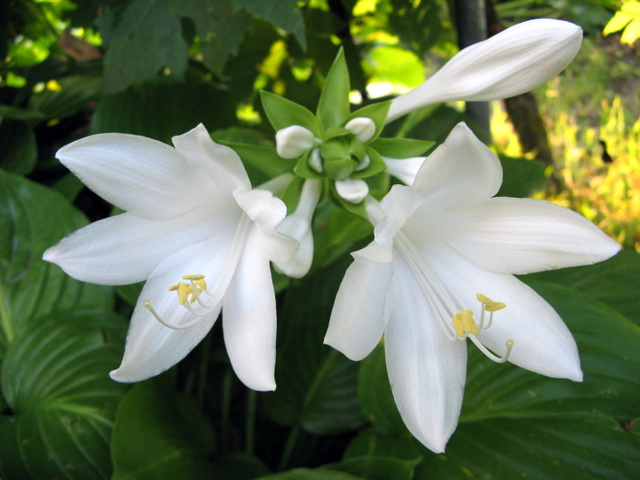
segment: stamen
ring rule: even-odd
[[[499,357],[490,352],[480,341],[475,335],[470,335],[469,337],[479,350],[487,356],[491,360],[497,363],[504,363],[508,360],[515,342],[511,339],[508,339],[505,343],[507,350],[503,357]]]
[[[193,320],[184,324],[179,325],[175,325],[168,322],[162,319],[160,315],[155,310],[150,300],[144,302],[145,309],[146,307],[154,317],[163,325],[168,328],[176,330],[186,329],[189,328],[197,323],[202,320],[202,316],[198,316]],[[186,307],[191,310],[190,306]]]
[[[458,337],[463,337],[471,335],[478,335],[478,329],[475,320],[474,320],[472,311],[468,310],[464,310],[456,313],[456,314],[452,319],[452,321]]]

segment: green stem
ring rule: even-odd
[[[254,449],[254,439],[256,412],[257,392],[251,389],[248,389],[247,398],[246,430],[245,432],[246,440],[246,452],[253,455]]]
[[[300,428],[296,423],[290,431],[285,446],[282,456],[279,463],[278,470],[283,472],[288,465],[289,465],[293,451],[295,447]]]

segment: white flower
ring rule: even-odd
[[[457,423],[462,400],[466,371],[466,338],[470,339],[489,357],[498,362],[507,360],[526,369],[549,376],[581,381],[582,375],[575,341],[559,316],[546,301],[512,275],[594,263],[613,256],[620,248],[583,217],[565,208],[540,200],[504,198],[493,198],[502,182],[501,166],[495,155],[475,137],[464,124],[459,124],[444,143],[430,155],[419,171],[412,187],[395,185],[379,205],[369,198],[371,218],[375,226],[375,239],[369,246],[353,254],[355,260],[346,273],[337,296],[325,341],[352,359],[360,360],[370,353],[384,335],[387,366],[395,401],[408,428],[422,443],[435,452],[442,452]]]
[[[231,149],[213,142],[205,128],[200,125],[187,133],[173,138],[175,148],[145,137],[121,134],[101,134],[79,140],[61,149],[56,156],[91,189],[127,213],[99,221],[72,234],[45,252],[44,259],[57,264],[71,276],[83,281],[108,285],[127,284],[147,280],[134,311],[121,366],[110,374],[116,380],[126,382],[139,381],[160,373],[182,359],[209,331],[222,309],[225,343],[235,372],[246,385],[257,390],[274,390],[276,310],[269,260],[287,260],[298,245],[276,233],[274,228],[285,216],[286,206],[268,190],[253,190],[240,159]]]
[[[455,100],[466,101],[487,101],[508,98],[531,90],[548,81],[566,68],[579,51],[582,40],[582,30],[576,25],[566,21],[550,19],[536,19],[517,24],[486,40],[463,49],[423,84],[393,100],[386,119],[388,123],[414,110],[432,104]],[[415,161],[406,167],[399,161],[389,165],[388,172],[409,184],[417,171]],[[407,169],[414,173],[407,176]]]

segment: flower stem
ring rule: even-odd
[[[292,427],[289,433],[282,456],[279,463],[278,470],[283,471],[287,468],[291,459],[291,456],[295,447],[300,428],[298,424],[297,424]]]

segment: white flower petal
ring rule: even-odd
[[[66,237],[45,252],[42,259],[59,265],[68,275],[82,281],[106,285],[119,285],[133,283],[145,280],[162,261],[176,251],[176,244],[183,248],[202,241],[211,234],[212,227],[205,216],[193,211],[170,220],[153,220],[137,217],[126,213],[90,224]]]
[[[229,147],[215,143],[204,126],[200,124],[189,132],[171,138],[178,152],[182,154],[188,163],[198,171],[200,176],[207,172],[210,177],[206,183],[214,184],[219,188],[230,192],[236,189],[246,190],[251,188],[249,178],[238,154]]]
[[[519,274],[591,264],[605,260],[616,254],[620,247],[584,217],[568,209],[542,200],[504,198],[494,198],[468,208],[456,214],[458,229],[442,233],[446,239],[462,255],[470,261],[486,269],[497,272]]]
[[[223,327],[225,343],[233,368],[240,380],[250,388],[260,391],[275,390],[276,385],[274,375],[275,364],[276,312],[275,298],[268,258],[264,257],[259,244],[261,236],[255,230],[249,234],[242,256],[237,266],[235,274],[224,299],[223,312]]]
[[[330,318],[329,326],[324,339],[324,343],[329,345],[341,352],[352,360],[360,360],[367,356],[381,340],[385,324],[384,307],[391,278],[391,263],[383,264],[371,262],[358,255],[354,255],[355,260],[347,270],[339,288]]]
[[[418,171],[426,159],[426,157],[416,157],[401,159],[394,159],[386,157],[381,157],[387,166],[385,171],[391,175],[399,179],[407,185],[412,186]]]
[[[499,356],[503,356],[506,352],[505,342],[510,339],[515,342],[508,361],[521,367],[550,377],[567,378],[577,381],[582,379],[579,356],[575,342],[569,330],[551,306],[535,292],[511,275],[490,272],[469,262],[445,245],[431,244],[428,249],[423,249],[423,257],[428,259],[429,268],[442,282],[460,306],[461,310],[467,309],[473,311],[477,322],[480,318],[481,308],[475,294],[481,293],[495,301],[506,303],[506,308],[495,312],[492,325],[488,328],[481,330],[479,336],[483,343]]]
[[[214,242],[209,241],[193,245],[176,253],[163,262],[151,275],[140,296],[132,317],[123,359],[119,368],[111,373],[112,379],[123,382],[137,382],[156,375],[169,368],[186,356],[204,337],[218,318],[222,302],[212,302],[207,314],[191,327],[179,330],[169,328],[161,324],[144,305],[145,301],[150,300],[154,308],[164,321],[173,325],[180,325],[193,321],[196,317],[179,303],[176,293],[168,290],[170,286],[180,281],[183,274],[203,274],[208,283],[228,283],[236,265],[228,265],[227,261],[230,256],[229,250]],[[202,294],[202,299],[206,302],[206,296]],[[196,302],[193,308],[199,308]]]
[[[385,331],[385,349],[388,373],[396,404],[409,431],[428,448],[437,453],[443,452],[447,441],[457,426],[463,395],[466,373],[466,347],[464,342],[448,339],[433,318],[434,314],[427,305],[424,294],[401,256],[397,256],[393,263],[394,272],[387,297],[386,309],[387,323]]]
[[[62,148],[57,152],[56,157],[93,191],[116,206],[142,217],[159,219],[174,217],[192,208],[197,204],[198,199],[194,192],[200,183],[199,174],[175,149],[161,142],[140,136],[114,133],[94,135],[81,139]]]
[[[423,196],[428,209],[435,211],[441,211],[457,205],[464,204],[493,197],[498,191],[502,182],[502,167],[496,155],[474,135],[472,131],[463,123],[459,123],[451,132],[443,144],[438,147],[427,158],[418,172],[412,187]]]
[[[422,85],[392,101],[386,122],[391,121],[414,110],[430,104],[454,100],[475,101],[486,101],[511,97],[529,91],[556,76],[571,62],[579,50],[582,39],[582,32],[579,26],[564,21],[548,19],[538,19],[517,24],[490,38],[462,50]]]

